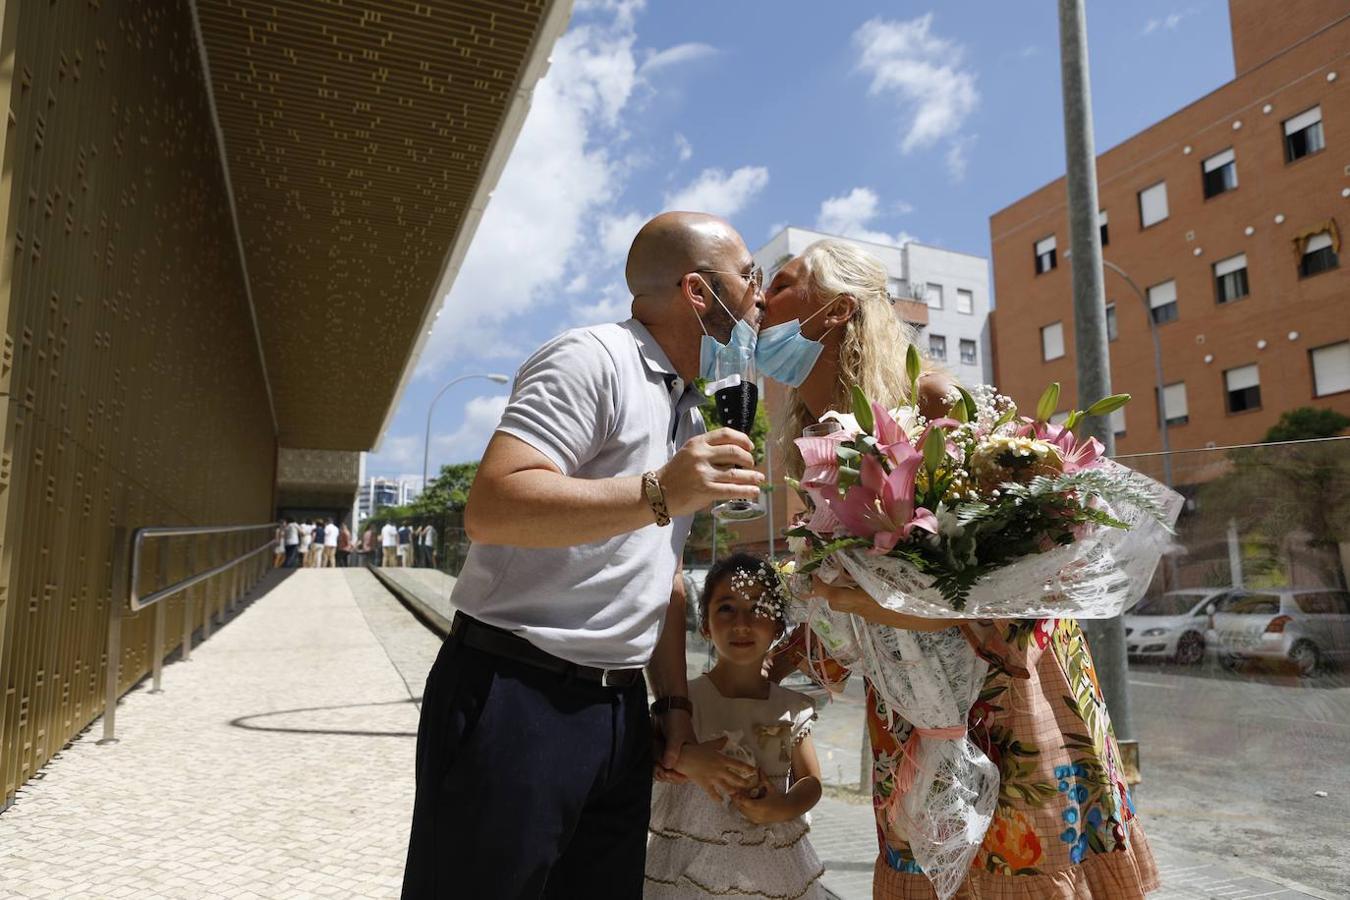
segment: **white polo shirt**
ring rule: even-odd
[[[452,594],[452,606],[479,620],[514,632],[547,652],[577,664],[607,668],[646,666],[657,642],[693,517],[677,517],[668,528],[651,525],[606,540],[564,548],[520,548],[474,543]],[[569,477],[593,479],[640,475],[665,465],[684,442],[704,431],[698,392],[678,377],[661,347],[640,322],[630,321],[569,331],[547,343],[518,370],[510,401],[497,428],[535,447]],[[513,513],[528,517],[528,508]]]
[[[339,529],[335,524],[329,523],[324,527],[323,540],[324,547],[331,547],[336,548],[338,541]]]

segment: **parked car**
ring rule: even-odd
[[[1144,659],[1168,659],[1184,665],[1196,665],[1204,659],[1206,644],[1205,633],[1208,627],[1209,604],[1232,589],[1227,587],[1169,591],[1143,600],[1124,617],[1129,656]]]
[[[1302,676],[1312,675],[1329,662],[1344,662],[1350,655],[1350,592],[1325,588],[1235,590],[1214,602],[1206,640],[1225,667],[1232,668],[1245,659],[1289,660]]]

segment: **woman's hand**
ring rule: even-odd
[[[683,745],[674,767],[675,771],[699,785],[714,800],[720,802],[724,796],[733,795],[756,783],[758,768],[721,753],[727,742],[726,736],[712,741]]]
[[[833,610],[858,616],[868,622],[907,630],[928,632],[945,630],[953,625],[952,620],[915,617],[889,610],[860,588],[853,586],[830,585],[814,575],[813,580],[813,593],[824,598]]]

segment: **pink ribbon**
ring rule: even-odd
[[[920,741],[925,738],[942,739],[958,739],[966,736],[967,728],[963,725],[940,728],[925,728],[915,727],[900,750],[902,759],[895,771],[894,782],[894,789],[890,798],[890,813],[892,821],[900,800],[913,786],[917,773],[917,753]]]

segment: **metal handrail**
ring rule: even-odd
[[[273,532],[278,526],[274,521],[262,524],[225,526],[150,526],[136,529],[130,540],[130,560],[119,551],[114,556],[114,585],[120,585],[128,562],[127,604],[110,603],[107,648],[107,666],[103,737],[97,742],[102,745],[116,743],[115,728],[121,649],[121,622],[125,612],[136,612],[154,606],[155,614],[152,660],[153,693],[160,693],[165,639],[166,607],[158,601],[190,590],[194,586],[252,559],[276,544],[270,533],[267,542],[232,559],[158,589],[143,597],[139,593],[143,544],[149,539],[175,537],[216,536],[264,531]],[[228,602],[218,610],[219,624],[223,624],[227,606],[232,611],[237,599],[249,590],[261,576],[261,571],[252,576],[246,572],[240,577],[234,577],[226,589]],[[188,592],[184,598],[182,648],[182,661],[191,660],[193,621],[192,594]],[[212,610],[208,609],[203,612],[203,639],[210,637]],[[125,547],[126,531],[120,527],[115,529],[114,548]],[[195,568],[195,548],[188,546],[188,568]],[[166,559],[160,555],[160,576],[166,575]]]
[[[274,540],[270,539],[260,546],[209,570],[188,577],[155,591],[143,598],[139,596],[139,582],[142,544],[146,538],[224,534],[256,531],[264,529],[275,533],[278,523],[271,522],[259,525],[231,526],[214,527],[170,526],[143,527],[135,531],[132,540],[132,557],[128,603],[131,611],[137,612],[191,587],[244,561],[274,546]]]

